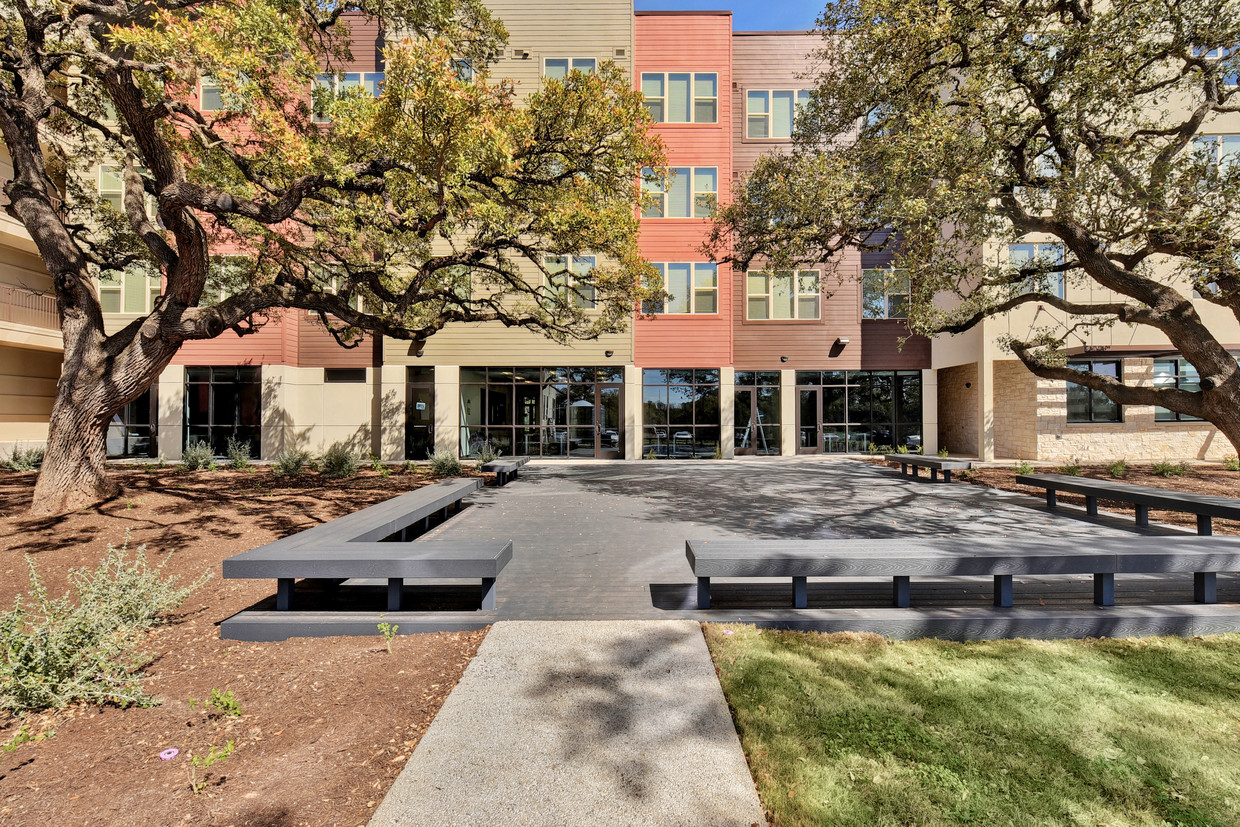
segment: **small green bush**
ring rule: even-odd
[[[1072,455],[1063,465],[1057,467],[1056,471],[1061,474],[1069,476],[1080,476],[1082,471],[1082,467],[1078,458]]]
[[[345,478],[354,476],[358,473],[361,463],[359,456],[343,444],[334,444],[324,453],[320,461],[321,472],[324,476],[336,478]]]
[[[491,462],[498,458],[500,454],[489,441],[485,441],[478,450],[476,457],[478,465],[482,465]]]
[[[948,447],[942,447],[937,451],[939,458],[948,458],[950,453]]]
[[[194,440],[188,444],[183,453],[181,464],[182,469],[190,471],[201,470],[211,471],[216,469],[214,452],[209,444],[198,440]]]
[[[462,472],[462,467],[455,453],[449,449],[444,449],[429,455],[431,473],[438,477],[444,477],[459,476]]]
[[[43,463],[45,452],[43,447],[24,448],[19,444],[14,446],[8,458],[0,461],[0,466],[6,470],[17,472],[35,471],[39,469]]]
[[[292,477],[298,477],[309,468],[312,460],[311,454],[307,451],[295,449],[290,449],[280,452],[276,457],[272,466],[272,475],[281,477],[285,476]]]
[[[896,447],[895,452],[902,455],[911,453],[909,447],[905,444],[901,444]]]
[[[1170,461],[1162,460],[1153,463],[1151,469],[1152,473],[1166,478],[1182,476],[1186,473],[1187,467],[1182,463],[1174,463]]]
[[[102,562],[93,570],[77,569],[69,572],[70,590],[61,598],[51,598],[38,575],[33,559],[27,557],[30,585],[29,595],[18,595],[11,610],[0,614],[0,709],[13,713],[70,706],[78,703],[132,705],[148,705],[153,702],[142,690],[140,669],[151,657],[139,651],[140,631],[157,623],[159,616],[177,608],[189,594],[209,578],[209,573],[190,585],[179,587],[174,577],[163,577],[164,563],[151,569],[141,546],[131,560],[126,543],[118,549],[110,545]]]
[[[1032,463],[1026,460],[1021,459],[1016,462],[1015,470],[1017,474],[1024,475],[1032,474],[1035,469]]]
[[[229,458],[229,467],[238,470],[242,470],[251,467],[251,442],[238,440],[233,437],[229,437],[226,452]]]
[[[1127,476],[1129,470],[1129,466],[1125,459],[1119,459],[1108,466],[1108,473],[1114,478],[1123,478]]]
[[[233,691],[222,692],[212,687],[209,698],[203,705],[225,717],[242,717],[242,711]]]
[[[1235,455],[1228,455],[1223,458],[1223,463],[1225,470],[1232,471],[1240,471],[1240,458]]]

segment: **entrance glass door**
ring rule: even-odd
[[[406,411],[406,459],[419,460],[428,458],[434,451],[434,385],[430,384],[408,385],[408,395]]]
[[[798,454],[814,454],[821,453],[821,425],[822,421],[821,412],[821,390],[817,388],[800,388],[798,392],[797,421],[798,435]]]
[[[602,459],[617,459],[623,456],[622,386],[599,384],[596,388],[596,434],[595,457]]]

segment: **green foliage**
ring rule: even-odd
[[[346,445],[338,443],[329,447],[320,460],[321,473],[325,476],[335,478],[345,478],[355,476],[359,471],[361,464],[361,458]]]
[[[298,477],[309,468],[312,458],[309,452],[297,449],[287,449],[277,455],[272,466],[272,472],[274,476],[283,477]]]
[[[1235,779],[1240,772],[1240,753],[1235,750],[1234,723],[1240,716],[1240,636],[1052,641],[1004,640],[961,644],[939,640],[893,641],[870,635],[823,635],[767,630],[707,624],[706,636],[763,804],[780,827],[898,825],[1057,825],[1073,823],[1141,825],[1217,825],[1236,823]],[[1090,814],[1080,820],[1064,814]]]
[[[948,447],[942,447],[937,452],[939,457],[944,458],[948,458],[950,454]]]
[[[377,626],[378,630],[383,638],[385,642],[389,655],[392,651],[392,644],[400,625],[395,625],[384,622],[380,622]]]
[[[1129,466],[1125,459],[1120,459],[1108,465],[1108,472],[1112,477],[1117,479],[1127,477]]]
[[[1072,476],[1080,476],[1082,472],[1082,466],[1078,457],[1072,456],[1061,465],[1056,467],[1056,472],[1063,475]]]
[[[1226,471],[1240,471],[1240,459],[1235,455],[1228,455],[1223,458],[1223,465]]]
[[[206,770],[228,759],[235,750],[235,741],[230,738],[223,747],[210,746],[206,754],[191,756],[190,769],[190,788],[196,796],[204,789],[207,783],[207,777],[205,773],[199,778],[198,770]]]
[[[220,692],[218,689],[212,688],[208,699],[203,704],[218,714],[228,717],[241,717],[242,713],[239,703],[236,699],[233,691]]]
[[[24,448],[19,444],[14,446],[10,454],[6,459],[0,460],[0,468],[11,471],[18,472],[35,471],[41,467],[44,457],[45,451],[43,447],[36,447]]]
[[[217,469],[214,452],[209,443],[195,440],[188,444],[183,453],[181,464],[181,468],[188,471],[203,470],[212,471]]]
[[[14,713],[51,708],[61,708],[75,703],[131,705],[152,702],[141,690],[139,669],[150,657],[138,651],[142,631],[158,622],[159,617],[177,608],[189,594],[209,578],[209,573],[188,586],[177,586],[176,578],[163,576],[165,562],[151,569],[143,545],[130,558],[126,544],[119,548],[109,547],[102,561],[94,570],[74,569],[69,574],[70,592],[59,598],[50,598],[31,558],[27,558],[30,583],[29,594],[16,597],[14,608],[0,615],[0,709]]]
[[[16,733],[6,742],[0,746],[0,751],[7,753],[14,751],[24,744],[38,742],[54,736],[56,730],[46,730],[36,734],[28,724],[23,722]]]
[[[713,454],[713,458],[718,460],[723,458],[721,447],[721,443],[717,442],[715,450]]]
[[[229,458],[228,466],[233,469],[239,470],[243,470],[251,467],[251,443],[247,440],[238,440],[233,437],[228,437],[226,453]]]
[[[433,475],[439,477],[448,477],[459,476],[462,472],[462,466],[454,451],[448,449],[443,449],[430,455],[430,470]]]
[[[655,451],[652,447],[645,456],[644,459],[649,460],[656,460],[657,456]]]
[[[896,447],[895,452],[898,454],[909,454],[911,449],[905,444],[901,444]]]
[[[1165,460],[1162,460],[1153,462],[1151,469],[1153,474],[1167,478],[1182,476],[1187,472],[1187,466],[1182,463],[1178,463]]]
[[[479,448],[476,455],[476,460],[479,465],[483,465],[497,459],[500,455],[488,439]]]
[[[1027,460],[1019,459],[1016,464],[1015,469],[1016,473],[1020,475],[1028,475],[1033,473],[1035,469],[1033,464]]]

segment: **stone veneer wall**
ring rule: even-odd
[[[994,432],[995,458],[1017,458],[1032,460],[1039,459],[1039,393],[1037,377],[1020,362],[1015,360],[995,361],[993,366]]]
[[[940,448],[946,448],[952,453],[976,457],[978,450],[977,438],[978,432],[978,375],[976,363],[939,369],[937,378],[938,388],[938,443]]]
[[[1055,462],[1074,457],[1090,461],[1136,460],[1140,461],[1205,459],[1216,460],[1236,452],[1228,440],[1214,427],[1202,422],[1158,422],[1153,406],[1124,406],[1121,423],[1067,423],[1066,383],[1040,379],[1036,382],[1038,411],[1038,449],[1035,459]],[[1124,382],[1131,385],[1150,385],[1153,379],[1153,358],[1130,358],[1123,361]],[[998,395],[1000,383],[996,377],[996,415],[1005,417],[1016,399]]]

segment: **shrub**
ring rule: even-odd
[[[1235,455],[1228,455],[1223,458],[1223,463],[1225,470],[1232,471],[1240,471],[1240,459]]]
[[[1187,467],[1182,463],[1175,463],[1164,460],[1154,462],[1151,469],[1154,474],[1167,478],[1181,476],[1186,473]]]
[[[942,447],[937,452],[939,457],[944,458],[948,458],[950,453],[948,447]]]
[[[1125,459],[1119,459],[1108,466],[1108,471],[1111,476],[1115,478],[1122,478],[1127,476],[1129,468],[1128,464]]]
[[[43,461],[45,452],[43,447],[24,448],[19,444],[13,448],[8,458],[0,462],[0,467],[10,471],[19,472],[34,471],[39,469]]]
[[[1019,459],[1016,464],[1015,469],[1017,474],[1024,475],[1032,474],[1035,469],[1032,463],[1023,459]]]
[[[482,465],[491,462],[498,458],[500,454],[489,441],[484,441],[478,450],[476,456],[478,465]]]
[[[251,445],[250,441],[241,441],[229,436],[226,452],[229,458],[229,467],[234,469],[241,470],[245,469],[251,466]]]
[[[192,471],[200,470],[214,471],[216,467],[214,452],[209,444],[195,439],[187,445],[182,457],[181,466],[184,470]]]
[[[50,598],[31,558],[27,558],[30,582],[29,595],[18,595],[13,608],[0,616],[0,709],[14,713],[67,706],[78,703],[131,705],[149,705],[153,701],[141,690],[139,668],[151,658],[137,649],[141,630],[156,624],[159,616],[176,608],[211,575],[181,588],[173,577],[163,577],[164,563],[152,569],[147,562],[143,545],[130,560],[126,543],[118,549],[110,545],[103,560],[95,570],[76,569],[69,572],[70,591],[60,598]]]
[[[1057,467],[1056,471],[1061,474],[1071,476],[1080,476],[1082,471],[1082,467],[1078,458],[1072,455],[1063,465]]]
[[[430,469],[433,475],[440,477],[459,476],[462,472],[462,467],[455,453],[449,449],[444,449],[429,455]]]
[[[204,706],[225,717],[241,717],[242,713],[239,703],[236,699],[233,691],[222,692],[212,687],[209,698],[205,701]]]
[[[895,452],[898,454],[910,454],[910,449],[905,443],[900,445],[896,446]]]
[[[325,452],[320,461],[322,474],[327,477],[342,478],[352,477],[358,473],[361,462],[359,456],[344,445],[338,443],[333,445]]]
[[[279,453],[275,458],[272,468],[273,475],[295,477],[299,476],[309,468],[312,458],[309,452],[296,449],[289,449]]]

